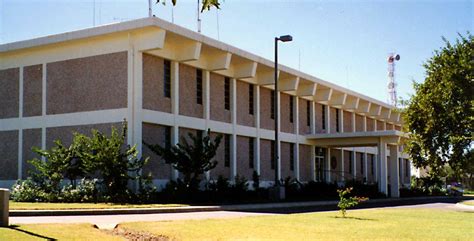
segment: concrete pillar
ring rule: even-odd
[[[390,175],[391,177],[390,182],[391,190],[390,188],[390,193],[392,198],[398,197],[400,196],[399,189],[399,158],[398,145],[389,145],[390,157]]]
[[[387,182],[387,155],[386,151],[387,147],[387,143],[382,139],[384,138],[380,138],[378,144],[378,158],[377,163],[378,163],[376,171],[377,172],[379,188],[380,192],[384,193],[384,194],[388,195]]]
[[[179,62],[177,62],[173,61],[172,63],[171,61],[171,100],[172,112],[174,119],[174,124],[172,128],[171,143],[173,145],[175,145],[179,143],[179,127],[177,123],[177,118],[179,115]],[[171,173],[172,180],[176,181],[179,176],[179,172],[176,169],[172,168]]]
[[[4,188],[0,189],[0,227],[8,227],[9,225],[9,190],[7,189],[2,189]]]
[[[260,168],[261,164],[260,151],[260,88],[258,85],[254,85],[254,115],[255,119],[256,135],[255,142],[256,140],[255,149],[255,161],[256,159],[255,165],[255,169],[259,176],[261,172]]]
[[[331,125],[330,127],[331,121],[330,112],[330,108],[329,106],[325,106],[325,115],[326,119],[323,121],[325,121],[326,133],[331,133]]]
[[[237,136],[236,132],[237,120],[237,81],[234,77],[231,80],[231,110],[232,128],[231,155],[231,180],[235,180],[235,176],[237,175]]]

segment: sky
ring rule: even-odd
[[[413,93],[412,82],[423,82],[425,75],[423,63],[433,55],[434,51],[444,46],[442,36],[452,43],[458,37],[458,33],[466,35],[467,31],[474,33],[474,1],[448,0],[444,1],[388,0],[359,1],[339,0],[325,1],[307,0],[223,0],[220,10],[212,9],[201,14],[203,34],[271,60],[274,55],[273,39],[277,36],[289,34],[293,36],[294,42],[279,43],[279,63],[377,99],[387,102],[387,58],[390,53],[397,53],[402,57],[396,64],[396,79],[398,96],[406,100]],[[111,23],[147,17],[148,13],[148,0],[0,0],[0,44],[23,40]],[[170,0],[166,0],[166,4],[155,4],[153,0],[153,15],[197,32],[197,0],[178,0],[177,6],[173,7]]]

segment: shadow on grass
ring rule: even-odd
[[[10,225],[8,228],[16,231],[24,233],[28,235],[44,239],[50,241],[57,241],[57,239],[45,236],[38,234],[25,230],[21,229],[20,226],[16,225]]]
[[[334,216],[333,218],[340,219],[352,219],[356,220],[371,221],[378,221],[377,219],[363,218],[353,217],[349,216],[343,217],[338,216]]]

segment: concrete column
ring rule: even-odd
[[[23,159],[23,127],[21,126],[18,131],[19,131],[18,142],[18,161],[17,159],[18,166],[18,170],[17,175],[18,179],[22,179]],[[24,79],[23,75],[24,71],[24,67],[22,65],[19,69],[19,119],[20,123],[21,123],[23,116],[23,112],[24,92],[24,83],[23,85]]]
[[[138,151],[138,158],[141,158],[142,152],[142,122],[143,88],[143,72],[142,63],[143,61],[142,52],[138,51],[135,51],[134,56],[134,78],[133,85],[134,83],[133,92],[133,119],[128,121],[131,123],[130,127],[131,129],[133,125],[133,142],[128,144],[132,145],[135,144]]]
[[[261,172],[260,167],[261,160],[260,155],[260,88],[258,85],[254,85],[254,111],[255,109],[254,115],[255,119],[256,135],[255,142],[256,140],[255,149],[255,169],[257,172],[259,176]]]
[[[365,115],[363,118],[363,131],[366,132],[367,130],[367,118]]]
[[[315,106],[316,108],[315,102],[311,101],[310,101],[310,123],[311,133],[314,134],[316,133],[316,115]]]
[[[352,117],[351,115],[352,121],[352,128],[353,132],[356,132],[356,116],[355,112],[352,112]]]
[[[400,196],[399,189],[399,182],[400,184],[399,177],[399,158],[398,145],[389,145],[390,157],[390,177],[391,175],[390,183],[390,187],[391,185],[390,193],[392,198],[398,197]]]
[[[300,145],[299,136],[299,123],[300,117],[299,108],[299,104],[300,104],[298,96],[295,96],[294,106],[296,118],[295,119],[295,128],[296,142],[294,150],[295,164],[295,169],[294,173],[297,180],[300,180],[300,174],[299,167],[300,169],[299,160],[299,143]],[[312,103],[314,102],[309,102]]]
[[[330,133],[331,132],[331,128],[330,124],[331,124],[330,108],[329,106],[325,106],[325,112],[326,120],[325,118],[326,133]]]
[[[210,72],[206,70],[204,70],[203,73],[203,88],[204,86],[203,93],[203,105],[206,130],[207,131],[209,123],[210,117]]]
[[[237,81],[234,77],[231,80],[231,107],[230,105],[231,112],[232,128],[231,155],[231,180],[235,180],[235,176],[237,175],[237,136],[236,132],[237,122]]]
[[[339,112],[339,123],[336,124],[339,126],[339,132],[342,132],[340,133],[344,132],[344,119],[343,110],[341,109],[337,109],[335,110]]]
[[[384,193],[384,194],[388,195],[387,182],[387,155],[386,151],[387,147],[387,143],[382,139],[384,138],[380,138],[378,144],[378,159],[377,163],[379,164],[377,168],[379,169],[376,169],[379,177],[378,183],[380,192]]]
[[[9,225],[9,191],[10,190],[1,188],[0,191],[0,227],[8,227]]]
[[[171,142],[173,146],[179,143],[179,127],[177,123],[177,119],[179,115],[179,62],[172,61],[171,64],[171,98],[172,112],[174,119],[174,124],[172,128]],[[172,168],[171,173],[172,180],[176,181],[179,176],[179,172],[176,169]]]

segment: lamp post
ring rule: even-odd
[[[274,93],[274,104],[275,138],[274,147],[275,153],[274,151],[275,171],[275,193],[273,194],[274,198],[279,200],[285,198],[284,189],[280,186],[280,182],[278,178],[279,164],[279,154],[278,156],[279,150],[279,127],[278,102],[279,98],[278,83],[278,41],[289,42],[293,40],[291,35],[284,35],[279,37],[275,37],[274,43],[275,51],[275,57],[274,78],[275,82]]]

